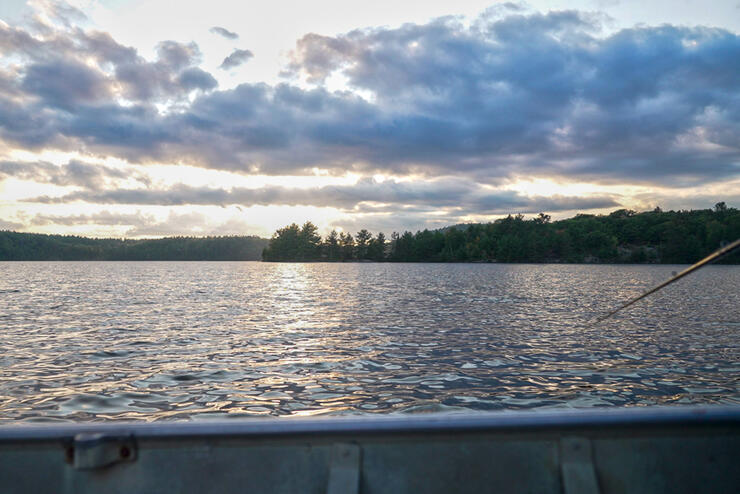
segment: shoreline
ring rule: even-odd
[[[313,260],[308,261],[288,260],[271,260],[267,261],[256,259],[206,259],[202,260],[190,259],[142,259],[138,260],[124,259],[77,259],[73,260],[55,259],[0,259],[0,263],[114,263],[155,263],[159,262],[184,263],[226,263],[243,262],[273,264],[398,264],[416,264],[421,265],[444,264],[497,265],[579,265],[602,266],[690,266],[692,263],[667,263],[647,262],[643,263],[627,262],[585,262],[547,261],[543,262],[531,261],[506,262],[500,261],[359,261],[355,260],[343,261]],[[720,261],[710,264],[716,266],[739,266],[740,262],[728,262]]]

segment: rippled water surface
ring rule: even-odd
[[[196,419],[231,416],[414,412],[464,409],[487,410],[545,407],[581,407],[694,403],[740,403],[740,267],[712,266],[684,279],[602,325],[588,326],[587,321],[670,276],[679,266],[436,264],[334,264],[69,262],[65,263],[0,263],[0,421],[51,421]]]

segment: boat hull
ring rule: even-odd
[[[57,426],[13,426],[0,428],[0,492],[121,493],[157,492],[374,493],[523,492],[552,493],[735,492],[740,483],[740,407],[680,407],[557,412],[518,412],[406,416],[360,416],[317,419],[272,419],[214,422],[73,424]]]

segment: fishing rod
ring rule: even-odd
[[[605,315],[596,319],[592,324],[597,324],[609,318],[618,312],[632,305],[642,299],[650,295],[708,264],[728,255],[736,250],[740,249],[740,238],[733,242],[719,249],[662,283],[623,304]]]

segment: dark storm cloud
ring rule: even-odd
[[[278,205],[333,207],[347,211],[366,212],[387,212],[410,207],[428,211],[453,210],[460,214],[499,214],[511,212],[532,213],[543,211],[549,212],[606,208],[620,206],[614,197],[528,197],[514,191],[492,190],[467,181],[448,179],[429,182],[397,182],[392,180],[377,182],[371,179],[365,179],[351,185],[332,185],[308,189],[277,186],[267,186],[260,188],[246,188],[218,189],[177,185],[167,189],[151,189],[80,190],[61,197],[38,197],[26,201],[45,203],[66,203],[77,201],[99,204],[153,205],[166,206],[199,205],[239,206]]]
[[[219,68],[226,69],[230,69],[246,63],[249,59],[253,58],[254,54],[250,50],[242,49],[235,49],[230,55],[225,58]]]
[[[231,40],[235,40],[239,38],[239,35],[236,33],[228,30],[222,27],[214,26],[209,30],[210,32]]]
[[[315,85],[314,89],[287,84],[245,84],[229,90],[215,91],[215,79],[197,67],[199,55],[196,45],[162,42],[156,61],[149,62],[104,34],[72,29],[54,32],[42,38],[31,32],[0,25],[0,50],[24,59],[18,83],[7,77],[1,82],[12,90],[0,95],[0,140],[29,147],[78,148],[140,162],[189,163],[204,167],[273,174],[300,173],[315,167],[344,171],[406,173],[411,171],[428,176],[463,175],[491,183],[512,176],[557,176],[590,181],[695,185],[739,176],[740,166],[740,36],[720,29],[665,26],[627,29],[606,37],[599,35],[599,18],[572,11],[527,15],[511,9],[495,9],[468,26],[450,17],[419,25],[360,30],[332,37],[309,34],[298,41],[288,72]],[[342,75],[357,92],[328,92],[322,84],[330,76]],[[43,79],[43,74],[68,74],[69,83]],[[163,112],[154,103],[174,102],[173,111]],[[198,96],[191,100],[183,97],[197,88]],[[91,56],[98,66],[80,65]],[[123,106],[115,96],[129,99]]]

